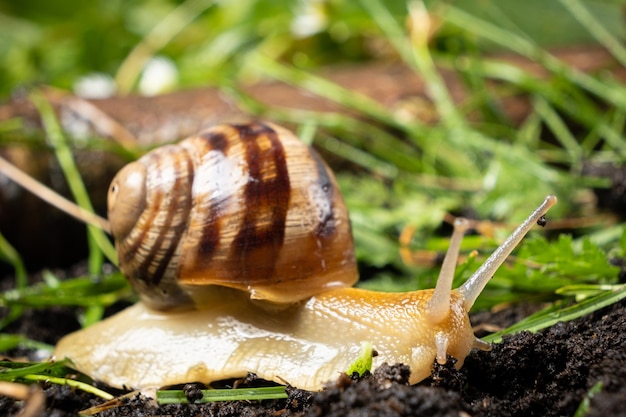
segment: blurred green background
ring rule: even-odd
[[[0,95],[6,97],[17,87],[38,84],[46,84],[72,90],[83,77],[98,73],[116,79],[125,92],[137,89],[137,73],[143,69],[142,62],[134,63],[134,71],[124,68],[134,47],[144,41],[147,50],[145,57],[158,56],[170,59],[178,75],[169,88],[218,85],[224,77],[234,80],[263,75],[242,64],[247,54],[255,50],[304,68],[396,58],[397,54],[364,4],[370,3],[342,0],[303,0],[283,1],[261,0],[227,1],[192,0],[186,1],[150,0],[50,1],[39,0],[8,1],[0,2]],[[448,4],[477,18],[545,47],[582,44],[598,41],[572,12],[568,1],[469,0],[461,2],[428,1],[427,8],[445,13]],[[481,37],[457,24],[450,24],[438,18],[438,24],[442,24],[431,44],[434,53],[448,55],[472,51],[507,50],[506,46]],[[583,8],[602,24],[603,28],[618,39],[624,39],[622,1],[583,1]],[[382,1],[378,4],[389,12],[401,30],[406,23],[407,3],[400,1]]]

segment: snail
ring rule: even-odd
[[[443,365],[451,355],[459,369],[472,348],[488,350],[490,345],[474,336],[467,313],[492,275],[531,228],[557,200],[550,195],[460,288],[452,290],[452,281],[463,234],[471,225],[470,220],[457,220],[435,289],[398,293],[384,293],[352,287],[358,277],[347,210],[332,172],[316,153],[287,130],[269,123],[220,125],[174,145],[159,147],[118,172],[109,190],[109,216],[122,271],[140,294],[141,301],[116,315],[63,338],[54,350],[57,358],[69,357],[77,369],[112,386],[145,390],[189,382],[208,383],[255,373],[258,377],[312,391],[321,390],[328,381],[334,380],[359,357],[362,343],[370,343],[378,354],[373,360],[373,369],[383,363],[403,363],[411,367],[410,383],[416,383],[430,375],[435,360]]]

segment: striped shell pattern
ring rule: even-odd
[[[271,124],[250,123],[217,126],[174,145],[162,146],[123,168],[114,179],[109,190],[109,217],[119,256],[120,268],[150,307],[161,309],[200,306],[204,293],[217,285],[249,291],[251,298],[278,303],[292,303],[331,288],[352,286],[357,279],[352,237],[346,208],[333,174],[318,154],[287,130]]]

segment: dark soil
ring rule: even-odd
[[[311,393],[290,388],[288,400],[254,402],[232,402],[195,405],[174,405],[158,406],[145,397],[135,396],[124,400],[121,406],[102,412],[100,416],[376,416],[573,416],[593,385],[602,383],[602,391],[591,398],[589,416],[613,416],[626,415],[626,302],[622,302],[569,323],[560,323],[536,334],[524,333],[506,338],[489,352],[474,352],[467,358],[463,368],[457,372],[450,364],[444,367],[436,366],[432,377],[416,386],[407,386],[408,370],[405,366],[383,367],[373,374],[356,382],[346,377],[319,393]],[[67,320],[73,320],[67,310],[56,310],[31,313],[12,326],[13,332],[23,332],[33,339],[52,341],[68,330]],[[47,402],[41,416],[69,416],[102,402],[93,396],[59,386],[41,384]],[[17,416],[25,405],[11,398],[0,396],[0,415]],[[478,320],[489,323],[518,319],[516,311],[527,311],[525,306],[491,316],[481,314]]]

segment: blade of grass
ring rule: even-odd
[[[398,168],[394,165],[380,160],[368,152],[339,140],[334,137],[325,136],[317,141],[323,148],[340,157],[370,171],[374,175],[392,180],[398,176]]]
[[[331,100],[347,108],[353,109],[375,120],[382,122],[391,126],[400,127],[402,126],[384,106],[368,97],[360,93],[346,89],[324,78],[312,74],[294,67],[289,67],[258,52],[249,58],[249,65],[254,65],[256,69],[260,71],[265,75],[284,82],[310,91],[321,97]]]
[[[245,388],[229,389],[207,390],[202,390],[203,398],[194,402],[196,404],[221,401],[245,401],[275,399],[284,399],[288,398],[284,386],[279,386],[275,387]],[[160,390],[156,394],[158,404],[184,404],[189,402],[183,390]]]
[[[393,17],[380,0],[362,0],[361,5],[367,10],[371,17],[383,31],[389,41],[403,58],[405,62],[417,71],[424,79],[426,87],[445,126],[449,128],[459,128],[466,124],[460,115],[441,76],[435,67],[428,45],[428,38],[431,26],[430,17],[423,2],[419,1],[412,1],[408,3],[411,31],[410,38],[403,32],[402,27]]]
[[[585,7],[584,3],[578,0],[560,0],[560,2],[578,21],[581,25],[587,29],[592,36],[607,49],[612,53],[615,58],[619,61],[622,66],[626,66],[626,48],[622,47],[622,42],[614,37],[610,32],[606,30],[604,25],[595,18],[589,11],[587,7]]]
[[[533,108],[542,118],[565,150],[569,155],[569,159],[573,164],[573,168],[578,171],[582,162],[583,154],[582,150],[576,139],[556,111],[548,103],[543,97],[536,96],[533,101]]]
[[[50,104],[41,92],[33,92],[29,97],[39,112],[48,138],[66,178],[71,191],[79,206],[93,213],[93,209],[88,194],[82,181],[66,139],[59,124],[53,109]],[[104,254],[112,262],[117,265],[117,254],[114,248],[102,230],[87,224],[88,233],[89,251],[89,267],[90,273],[97,275],[100,273]]]
[[[63,377],[69,374],[73,374],[74,370],[70,369],[71,363],[67,360],[33,363],[18,362],[6,361],[0,361],[0,380],[9,382],[42,381],[59,385],[67,385],[84,391],[93,394],[106,400],[113,399],[112,395],[93,386],[83,382]]]
[[[100,304],[91,304],[86,307],[86,310],[82,316],[80,321],[82,327],[88,327],[102,320],[103,316],[104,318],[105,309],[103,304],[99,303]]]
[[[556,290],[555,292],[560,295],[565,296],[572,296],[581,301],[591,296],[595,296],[606,291],[612,291],[614,286],[607,284],[574,284],[570,285],[567,285]]]
[[[64,375],[66,372],[65,365],[66,361],[52,362],[53,361],[39,362],[24,362],[0,361],[0,379],[8,381],[15,381],[20,379],[29,374],[42,374],[44,373],[49,376],[55,376]]]
[[[6,352],[12,349],[14,349],[20,346],[27,348],[42,350],[53,352],[54,346],[43,343],[38,341],[32,340],[22,335],[18,334],[0,334],[0,352]]]
[[[25,267],[21,258],[16,250],[10,244],[0,232],[0,258],[12,265],[15,271],[15,289],[20,291],[26,288],[27,284],[27,275]],[[23,307],[19,306],[13,306],[5,317],[0,320],[0,330],[23,314]]]
[[[524,331],[535,332],[544,328],[550,327],[558,322],[566,322],[586,315],[626,298],[626,285],[619,285],[613,287],[612,291],[604,291],[593,297],[587,298],[577,304],[562,307],[559,303],[549,307],[524,319],[510,327],[499,332],[494,333],[483,338],[486,342],[497,342],[501,341],[503,335],[518,333]]]
[[[595,94],[623,110],[626,110],[626,94],[623,87],[616,83],[611,83],[605,80],[599,80],[567,65],[554,56],[536,45],[529,39],[503,29],[491,23],[470,14],[446,2],[446,7],[438,8],[435,13],[442,19],[464,30],[475,34],[514,51],[530,59],[538,62],[554,74],[558,74],[584,89]]]
[[[299,128],[296,134],[299,139],[303,142],[310,146],[313,142],[318,130],[318,125],[314,119],[307,119]]]
[[[599,106],[588,98],[570,88],[569,89],[562,85],[561,88],[556,88],[552,85],[553,81],[544,81],[539,79],[519,68],[502,62],[485,61],[483,67],[486,76],[503,81],[509,82],[519,87],[525,91],[529,91],[544,98],[566,114],[590,129],[597,131],[615,151],[626,156],[626,143],[622,138],[621,133],[605,122],[606,112],[600,110]],[[570,96],[575,94],[575,100]]]
[[[0,173],[8,177],[29,191],[48,203],[62,210],[83,222],[94,225],[104,230],[105,232],[110,233],[110,226],[107,220],[102,218],[90,211],[86,210],[58,194],[54,191],[25,173],[2,157],[0,157]]]
[[[18,253],[0,232],[0,258],[10,264],[15,270],[15,289],[21,290],[27,287],[27,275],[25,267],[21,258]]]
[[[89,307],[93,305],[109,305],[132,293],[122,273],[117,272],[95,281],[89,277],[81,277],[60,281],[55,285],[38,284],[19,290],[10,290],[0,293],[0,306],[24,306],[36,308],[51,306],[76,306]]]
[[[53,377],[47,375],[30,374],[22,376],[22,379],[26,381],[33,381],[50,383],[58,385],[66,385],[83,391],[92,394],[105,400],[110,400],[114,398],[112,395],[92,385],[79,381],[67,378]]]
[[[120,66],[114,80],[120,94],[127,94],[132,91],[138,77],[146,63],[153,54],[164,47],[190,23],[215,3],[214,0],[187,0],[178,6],[167,16],[158,23],[127,56]]]
[[[13,117],[0,121],[0,134],[4,134],[10,132],[18,131],[24,128],[24,124],[22,119],[18,117]]]
[[[604,385],[602,381],[599,381],[591,387],[580,404],[575,413],[572,417],[582,417],[586,416],[589,411],[590,407],[590,402],[594,395],[602,391]]]

